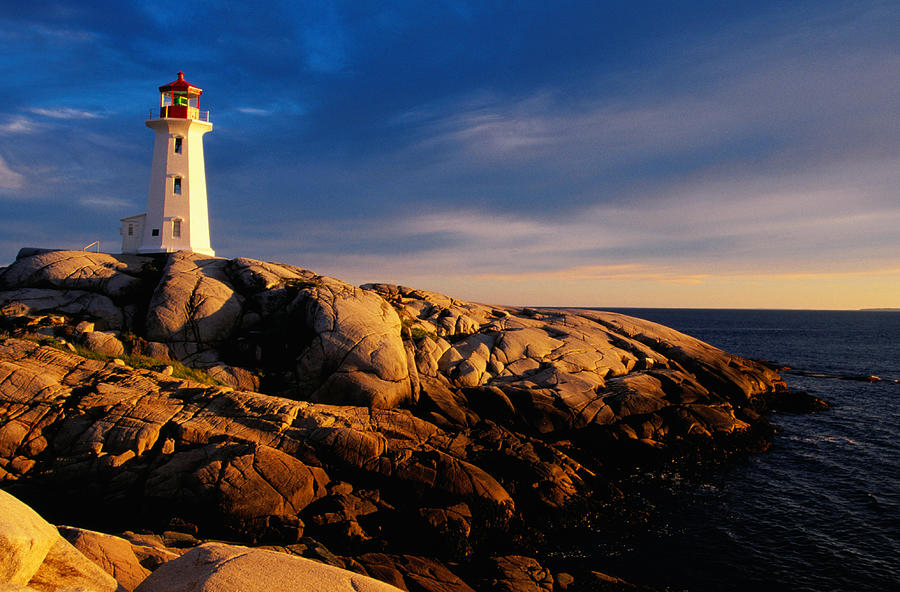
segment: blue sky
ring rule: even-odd
[[[214,129],[205,139],[212,242],[217,254],[287,262],[350,281],[400,283],[485,302],[538,305],[841,308],[900,306],[900,3],[891,2],[468,2],[464,1],[394,2],[50,2],[6,3],[0,14],[0,259],[11,262],[20,246],[79,248],[98,238],[105,251],[119,250],[118,218],[145,211],[153,135],[142,123],[158,100],[157,88],[183,69],[189,82],[201,87]]]

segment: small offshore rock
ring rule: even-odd
[[[793,413],[806,413],[823,411],[827,410],[831,407],[827,402],[808,393],[802,392],[782,391],[774,394],[772,398],[771,407],[776,410]]]

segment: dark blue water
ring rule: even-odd
[[[778,430],[773,447],[764,454],[750,456],[690,480],[671,475],[672,495],[658,505],[659,514],[621,556],[621,575],[662,588],[700,590],[851,590],[900,591],[900,312],[617,309],[627,314],[658,322],[745,357],[775,361],[800,370],[833,375],[877,375],[884,380],[872,383],[783,374],[791,390],[807,391],[831,403],[830,411],[813,414],[775,414],[769,417]]]

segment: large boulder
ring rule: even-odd
[[[441,562],[425,557],[414,555],[394,555],[382,553],[367,553],[358,557],[355,562],[367,574],[394,585],[401,589],[419,592],[474,592],[474,590]]]
[[[319,276],[308,270],[289,265],[277,263],[260,261],[243,257],[239,257],[230,261],[229,266],[231,277],[236,286],[244,292],[251,293],[258,293],[282,287],[290,283],[314,282]]]
[[[278,532],[282,539],[288,538],[288,531],[294,531],[293,539],[299,539],[303,531],[303,524],[296,516],[313,501],[324,495],[329,476],[321,468],[308,466],[294,457],[264,445],[215,443],[174,453],[149,474],[144,494],[150,497],[178,503],[209,504],[236,531],[248,535],[255,533]]]
[[[97,329],[120,330],[124,327],[124,316],[122,310],[116,306],[108,296],[83,290],[61,290],[45,288],[18,288],[0,292],[0,314],[15,316],[44,313],[66,314],[70,316],[94,320]]]
[[[152,297],[146,319],[146,336],[150,341],[213,343],[227,339],[239,321],[242,309],[242,297],[234,292],[227,274],[228,260],[185,251],[179,251],[170,255],[161,280]]]
[[[101,592],[123,591],[114,578],[88,559],[63,538],[57,530],[28,506],[0,489],[0,581],[10,586],[18,586],[27,590],[40,590],[46,592],[80,589]]]
[[[335,279],[317,275],[301,268],[243,258],[230,261],[227,268],[233,283],[244,296],[246,303],[242,327],[248,331],[247,339],[255,341],[256,359],[272,374],[290,374],[291,378],[281,391],[295,397],[318,402],[391,408],[416,400],[410,370],[412,352],[408,353],[402,340],[400,319],[391,305],[375,292],[362,290]]]
[[[121,356],[125,351],[124,345],[119,339],[117,334],[113,332],[103,331],[90,331],[82,333],[80,341],[83,346],[90,350],[101,354],[113,356]]]
[[[307,559],[264,549],[243,547],[216,543],[208,543],[193,549],[182,556],[161,566],[137,587],[136,592],[320,592],[326,590],[332,592],[397,592],[398,588],[371,578]]]
[[[491,558],[496,577],[492,580],[492,590],[499,592],[552,592],[554,585],[554,579],[550,571],[540,565],[534,558],[522,556],[503,556]]]
[[[63,290],[81,290],[103,294],[111,298],[116,299],[133,294],[139,288],[141,281],[139,276],[152,258],[133,255],[116,255],[78,251],[39,251],[33,254],[23,250],[16,262],[9,266],[0,277],[0,289],[27,288],[53,288]]]
[[[58,529],[61,535],[81,553],[109,574],[126,590],[130,592],[150,574],[150,570],[141,565],[140,560],[135,552],[135,546],[127,540],[119,537],[90,530],[59,525]]]
[[[30,581],[59,537],[59,534],[54,527],[45,521],[33,510],[6,492],[0,490],[0,581],[25,586]]]
[[[310,327],[315,337],[297,361],[297,372],[301,390],[309,393],[312,400],[330,403],[345,403],[385,408],[392,408],[411,399],[412,393],[406,353],[400,335],[401,324],[396,312],[385,300],[377,295],[329,278],[322,278],[320,283],[302,290],[294,306],[303,313],[306,327]]]

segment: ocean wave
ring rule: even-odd
[[[845,436],[825,435],[806,436],[794,435],[789,435],[786,439],[793,441],[807,443],[827,443],[842,444],[859,445],[860,443],[853,439]]]

